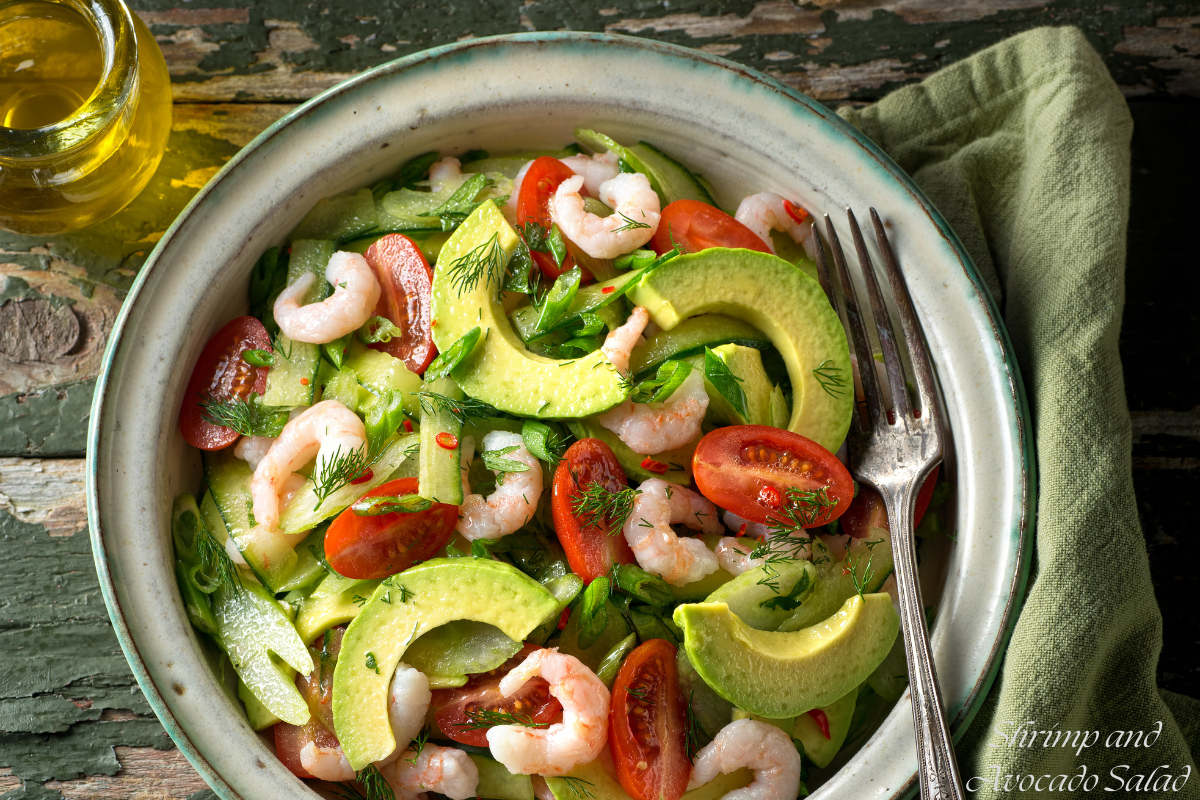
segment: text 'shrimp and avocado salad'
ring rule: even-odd
[[[717,800],[739,789],[738,800],[791,800],[804,793],[808,766],[827,767],[842,746],[870,728],[900,695],[908,679],[892,595],[890,527],[879,495],[855,483],[836,455],[855,412],[855,369],[842,324],[814,276],[812,219],[800,205],[769,191],[744,198],[733,216],[718,208],[705,180],[647,142],[627,146],[582,128],[566,150],[497,157],[481,151],[414,157],[389,181],[318,202],[283,245],[263,254],[250,277],[250,314],[230,321],[211,338],[194,367],[179,419],[183,438],[203,452],[204,478],[197,494],[176,497],[172,521],[178,581],[189,618],[231,663],[251,727],[272,733],[278,757],[297,777],[339,782],[334,793],[377,800],[435,793],[457,800]],[[940,529],[935,472],[916,501],[920,534]]]

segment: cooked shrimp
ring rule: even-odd
[[[475,797],[479,778],[478,769],[467,753],[462,750],[426,743],[418,754],[412,755],[411,751],[392,763],[380,766],[379,770],[394,792],[398,800],[413,800],[424,797],[426,792],[435,792],[445,795],[453,800],[464,800]]]
[[[810,258],[815,257],[814,245],[811,238],[813,219],[802,207],[773,192],[764,192],[748,196],[741,201],[734,218],[744,224],[763,240],[774,254],[775,248],[770,235],[772,229],[787,233],[797,244],[801,244]]]
[[[559,160],[576,174],[584,178],[584,187],[589,194],[594,197],[599,197],[603,184],[620,174],[618,156],[611,151],[601,154],[597,154],[593,156],[579,155],[572,156]]]
[[[315,721],[311,721],[305,727],[305,733],[308,739],[300,751],[300,760],[302,767],[315,777],[322,780],[335,781],[353,780],[356,774],[347,759],[339,742],[334,734]]]
[[[364,423],[356,414],[336,400],[327,400],[316,404],[300,415],[287,423],[255,470],[251,483],[254,516],[257,523],[271,530],[277,529],[285,492],[289,489],[289,478],[316,455],[318,470],[337,455],[342,457],[366,447],[366,433]]]
[[[331,342],[360,328],[374,312],[381,293],[380,285],[372,269],[360,253],[334,252],[325,271],[325,278],[334,288],[333,294],[321,302],[300,306],[300,300],[317,278],[310,271],[281,292],[273,308],[274,317],[282,332],[293,341],[320,344]]]
[[[516,445],[516,450],[505,454],[503,458],[519,462],[529,468],[525,471],[500,473],[496,475],[497,489],[485,499],[481,494],[465,494],[469,488],[464,474],[464,501],[461,505],[457,529],[467,540],[486,539],[498,539],[521,528],[534,514],[543,489],[543,477],[540,462],[526,449],[521,435],[505,431],[493,431],[485,436],[482,442],[482,451],[498,450]]]
[[[682,446],[700,436],[700,426],[709,402],[701,374],[695,369],[664,403],[634,403],[629,398],[599,417],[600,424],[618,435],[621,440],[637,453],[651,455]],[[648,310],[640,306],[634,308],[626,322],[608,334],[601,350],[619,372],[627,375],[631,350],[642,341],[641,334],[649,320]]]
[[[460,441],[460,470],[464,499],[472,493],[469,477],[470,465],[474,457],[475,443],[473,437],[465,436]]]
[[[715,549],[715,554],[721,568],[735,576],[739,575],[749,570],[762,566],[765,562],[765,558],[751,558],[750,554],[754,548],[754,544],[738,538],[730,537],[723,537]]]
[[[610,217],[600,217],[585,211],[583,200],[579,193],[585,182],[584,176],[577,175],[561,183],[556,191],[551,204],[551,216],[568,239],[593,258],[609,259],[638,248],[650,241],[657,229],[660,217],[660,202],[645,176],[639,173],[621,173],[603,183],[599,188],[599,199],[615,211]]]
[[[629,517],[623,527],[624,534],[640,566],[646,571],[660,576],[669,583],[680,586],[696,581],[718,570],[718,559],[701,540],[689,537],[679,537],[671,527],[672,522],[711,533],[721,531],[715,505],[695,492],[659,479],[649,479],[640,485]]]
[[[247,462],[252,470],[256,469],[259,463],[269,450],[275,439],[271,437],[243,436],[234,447],[234,455],[238,458]]]
[[[447,156],[431,165],[428,179],[432,192],[437,193],[449,188],[456,188],[464,182],[465,178],[461,171],[461,162],[456,158]]]
[[[745,766],[754,772],[755,780],[747,786],[725,794],[721,800],[795,800],[799,791],[801,766],[801,758],[796,747],[786,733],[776,726],[750,719],[739,719],[725,726],[712,741],[697,753],[687,789],[691,790],[712,781],[719,773],[727,774]]]
[[[391,754],[375,763],[379,766],[392,763],[409,747],[409,743],[418,735],[425,724],[427,711],[432,697],[427,676],[413,667],[401,662],[397,667],[389,684],[388,713],[391,730],[397,746]]]
[[[539,676],[548,681],[550,694],[561,702],[564,719],[545,728],[532,728],[516,725],[495,726],[486,731],[491,754],[513,774],[538,774],[551,777],[564,775],[578,765],[592,762],[606,745],[610,696],[609,691],[596,675],[576,657],[559,653],[557,648],[536,650],[501,680],[499,687],[502,696],[510,697],[532,677]]]

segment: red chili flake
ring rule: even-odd
[[[436,444],[445,449],[452,450],[457,448],[459,444],[458,437],[448,432],[440,432],[435,437]]]
[[[412,421],[408,419],[403,419],[403,426],[406,432],[411,433],[413,430],[413,426]]]
[[[758,502],[763,505],[773,508],[778,508],[782,503],[782,498],[778,489],[773,486],[767,485],[761,487],[758,496]]]
[[[371,469],[367,469],[362,475],[350,482],[353,485],[358,485],[369,481],[373,479],[374,475],[373,471]]]
[[[743,523],[740,527],[736,534],[737,538],[745,535],[747,531],[747,524]]]
[[[438,320],[435,318],[431,320],[430,327],[436,327],[438,324]]]
[[[570,609],[566,607],[563,611],[561,615],[557,626],[559,630],[565,629],[568,620],[570,615]]]
[[[805,222],[809,215],[807,211],[790,201],[785,199],[784,201],[784,208],[787,213],[797,224],[801,224]]]
[[[310,382],[308,378],[300,378],[300,383],[305,386],[309,385],[309,381]]]
[[[615,290],[615,286],[606,286],[601,289],[602,294],[612,294]]]
[[[818,726],[822,734],[827,740],[831,739],[829,720],[824,711],[819,709],[812,709],[807,712],[814,720]]]
[[[641,463],[641,467],[657,474],[664,474],[669,471],[669,466],[650,457],[646,457]]]

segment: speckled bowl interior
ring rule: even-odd
[[[588,34],[532,34],[464,42],[408,57],[362,74],[293,111],[250,144],[201,191],[164,237],[139,277],[114,330],[94,403],[89,440],[88,498],[92,540],[104,595],[123,648],[149,701],[182,751],[223,798],[313,798],[315,794],[282,766],[222,690],[187,622],[173,575],[169,525],[172,497],[199,487],[200,459],[178,434],[176,419],[191,366],[206,340],[229,318],[245,313],[248,273],[263,249],[280,242],[317,199],[382,179],[412,155],[435,149],[449,154],[482,147],[494,153],[563,146],[580,124],[628,141],[649,140],[710,178],[720,204],[731,209],[744,194],[770,189],[789,194],[817,213],[876,207],[887,220],[936,364],[957,459],[950,465],[957,488],[954,525],[959,541],[928,553],[922,574],[928,602],[937,606],[932,645],[952,725],[962,731],[991,683],[1025,585],[1033,478],[1027,408],[999,316],[958,241],[931,204],[890,160],[823,106],[751,70],[702,53],[638,39]],[[861,799],[895,797],[910,789],[917,765],[907,693],[864,745],[826,770],[819,795]]]

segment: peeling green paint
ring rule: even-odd
[[[86,437],[92,397],[95,386],[94,379],[57,385],[34,393],[0,396],[0,456],[69,456],[82,457],[86,448]]]
[[[76,302],[73,298],[69,298],[52,295],[46,295],[31,287],[28,282],[14,275],[6,275],[3,288],[0,292],[0,306],[10,300],[20,301],[34,299],[42,299],[48,301],[53,308],[58,308],[64,305],[72,305]]]

